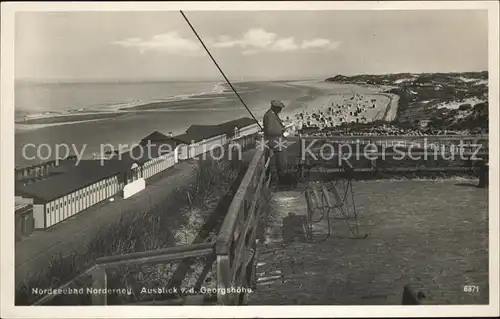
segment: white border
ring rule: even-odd
[[[498,147],[490,147],[490,186],[489,205],[490,297],[490,306],[422,306],[418,307],[400,306],[247,306],[240,307],[196,306],[171,307],[167,310],[163,307],[132,306],[58,307],[14,307],[14,298],[14,244],[14,176],[13,172],[14,162],[14,66],[14,15],[16,11],[145,11],[168,10],[203,11],[226,10],[365,10],[484,9],[489,11],[489,41],[490,145],[499,146],[499,94],[499,49],[498,45],[499,33],[499,5],[497,1],[481,1],[441,2],[435,1],[415,2],[376,2],[353,1],[347,2],[229,2],[222,3],[214,2],[167,3],[159,2],[51,2],[1,3],[1,84],[0,131],[1,151],[0,155],[1,175],[1,275],[1,318],[80,318],[84,317],[119,318],[126,317],[143,318],[220,317],[224,318],[249,316],[254,317],[352,317],[381,316],[385,317],[448,316],[499,316],[499,282],[498,248],[499,238],[499,205],[498,196],[499,184]]]

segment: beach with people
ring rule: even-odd
[[[286,123],[293,123],[295,127],[299,129],[303,127],[316,127],[320,129],[337,126],[342,124],[351,123],[369,123],[378,120],[390,121],[395,120],[399,96],[393,94],[383,93],[387,88],[380,86],[365,86],[353,84],[345,84],[329,83],[322,81],[299,81],[288,83],[289,85],[299,87],[313,89],[314,95],[309,99],[296,103],[283,111]]]

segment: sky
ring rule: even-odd
[[[188,18],[228,78],[236,80],[263,79],[261,80],[320,78],[342,74],[365,74],[480,71],[488,69],[488,32],[487,11],[458,10],[378,11],[231,11],[185,12]],[[219,72],[180,13],[176,11],[150,12],[21,12],[16,14],[15,37],[15,79],[50,81],[79,81],[190,80],[221,79]]]

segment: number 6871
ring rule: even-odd
[[[472,293],[477,292],[479,292],[479,286],[471,285],[464,285],[463,291],[466,292]]]

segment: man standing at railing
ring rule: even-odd
[[[285,106],[281,101],[276,100],[272,100],[270,109],[264,114],[263,123],[264,136],[266,144],[265,157],[266,161],[273,153],[274,161],[278,176],[278,180],[283,180],[286,175],[286,156],[284,148],[285,148],[286,142],[285,134],[286,128],[278,114],[282,111]]]

